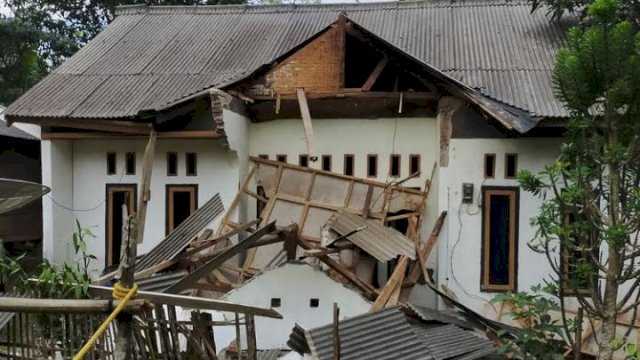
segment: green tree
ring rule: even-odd
[[[553,20],[557,20],[566,12],[577,15],[581,18],[585,17],[587,7],[595,1],[593,0],[528,0],[532,8],[532,12],[540,10],[546,10]],[[640,26],[640,3],[636,0],[620,0],[619,5],[619,16],[632,22],[636,26]]]
[[[597,338],[599,349],[599,359],[611,359],[614,351],[625,343],[631,329],[622,333],[616,333],[617,316],[630,312],[634,324],[640,297],[640,271],[637,264],[640,260],[640,81],[640,36],[629,21],[620,21],[623,8],[616,0],[597,0],[588,8],[586,29],[572,28],[568,34],[568,47],[559,51],[554,72],[555,93],[571,114],[565,138],[558,159],[538,175],[523,170],[519,175],[520,182],[525,190],[544,198],[538,215],[531,222],[537,228],[536,237],[529,243],[532,248],[545,254],[556,274],[560,289],[571,289],[588,318],[602,321],[602,329]],[[566,278],[566,269],[562,265],[560,254],[583,254],[581,263],[572,270],[574,282]]]

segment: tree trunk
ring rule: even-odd
[[[617,303],[618,285],[615,274],[619,268],[620,265],[619,256],[616,250],[610,248],[609,261],[610,263],[609,272],[607,276],[603,306],[604,304],[603,322],[602,331],[600,338],[598,360],[612,360],[615,349],[613,343],[616,337],[617,315],[616,307]]]

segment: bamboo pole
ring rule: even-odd
[[[0,297],[0,312],[38,313],[59,314],[95,314],[110,313],[120,302],[116,300],[54,299],[36,299],[24,298]],[[127,303],[123,311],[132,312],[140,311],[146,304],[145,300],[141,299],[137,300],[132,300]]]

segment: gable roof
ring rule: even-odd
[[[0,105],[0,138],[1,136],[12,138],[26,140],[31,140],[38,141],[39,139],[25,131],[14,126],[9,126],[4,118],[4,114],[5,108]]]
[[[146,7],[135,6],[121,8],[113,23],[80,51],[10,106],[7,112],[10,119],[19,121],[19,117],[103,118],[130,118],[146,110],[157,110],[205,89],[228,85],[276,59],[333,23],[342,12],[359,25],[418,60],[435,68],[499,102],[527,112],[534,117],[560,117],[568,115],[552,93],[551,76],[556,50],[564,44],[564,33],[569,23],[550,22],[542,13],[531,14],[529,3],[494,0],[477,0],[454,2],[434,0],[421,2],[395,2],[391,3],[261,6],[190,6]]]

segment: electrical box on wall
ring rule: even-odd
[[[473,201],[473,191],[474,186],[473,183],[463,183],[462,186],[462,202],[465,203],[472,203]]]

